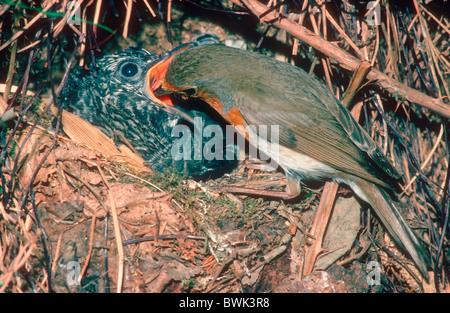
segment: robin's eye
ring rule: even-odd
[[[192,87],[188,88],[187,88],[182,91],[188,96],[194,96],[197,92],[196,88]]]
[[[121,73],[124,77],[131,78],[135,76],[139,71],[139,70],[138,66],[134,63],[126,63],[122,65],[121,69]]]

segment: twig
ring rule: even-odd
[[[9,267],[7,272],[6,272],[0,276],[0,281],[3,283],[0,287],[0,293],[3,293],[8,286],[13,277],[14,273],[16,273],[25,263],[34,251],[36,241],[39,235],[38,233],[29,239],[24,246],[22,246]]]
[[[149,181],[137,176],[130,173],[124,172],[123,174],[127,175],[128,176],[132,177],[141,181],[148,184],[159,191],[164,192],[166,192],[160,188]]]
[[[317,210],[316,215],[311,231],[311,235],[315,237],[314,243],[309,248],[305,258],[304,267],[302,275],[305,277],[310,275],[312,271],[317,257],[320,253],[322,248],[321,248],[327,225],[330,218],[331,214],[334,204],[338,187],[338,184],[334,182],[326,182],[323,193]]]
[[[87,21],[86,15],[87,7],[88,7],[90,3],[84,8],[82,17],[83,15],[81,26],[81,34],[80,39],[82,39],[80,45],[79,52],[80,58],[79,65],[80,67],[84,67],[85,60],[84,53],[86,49],[87,29],[87,25],[86,21]]]
[[[36,22],[41,19],[41,18],[53,5],[56,1],[57,0],[52,0],[51,2],[47,3],[47,4],[40,13],[36,14],[36,16],[28,23],[23,27],[23,29],[17,32],[6,42],[2,45],[0,47],[0,51],[1,51],[8,46],[14,41],[17,39]]]
[[[378,247],[377,252],[377,254],[379,250],[384,252],[394,260],[400,264],[411,276],[421,287],[421,290],[423,287],[423,283],[421,279],[419,279],[417,275],[411,270],[409,266],[408,266],[397,256],[387,248],[383,246],[379,243],[375,241],[371,234],[368,231],[368,237],[372,243],[373,247]]]
[[[89,265],[90,259],[92,254],[94,237],[95,231],[96,219],[96,215],[95,213],[92,217],[91,221],[90,236],[89,243],[89,247],[84,266],[83,265],[82,271],[81,269],[78,279],[80,280],[77,282],[81,283],[81,281]]]
[[[358,55],[362,61],[364,58],[364,57],[361,51],[345,32],[334,19],[326,9],[325,5],[324,4],[323,9],[327,18],[339,33],[344,39],[353,49]],[[323,26],[326,27],[326,25]]]
[[[61,245],[64,233],[65,232],[61,232],[61,233],[58,237],[56,249],[53,259],[52,267],[51,268],[51,273],[55,273],[57,269],[59,256],[60,256]]]
[[[73,6],[67,11],[61,20],[55,25],[54,30],[54,36],[58,36],[62,30],[63,30],[65,25],[69,25],[74,31],[78,33],[78,29],[75,28],[71,23],[67,23],[68,16],[79,10],[84,0],[79,0],[74,3],[72,1]],[[69,9],[68,5],[66,8],[68,8]]]
[[[448,28],[430,12],[429,12],[423,4],[419,3],[418,4],[422,10],[428,14],[440,27],[444,29],[447,34],[450,35],[450,29]]]
[[[118,270],[117,289],[117,293],[121,293],[123,284],[124,268],[124,251],[123,246],[120,229],[120,225],[116,208],[114,197],[111,188],[108,191],[110,201],[111,209],[111,213],[113,220],[114,228],[116,243],[118,254]]]
[[[154,11],[148,2],[148,0],[143,0],[144,4],[146,5],[152,16],[152,17],[156,17],[156,15]]]
[[[20,212],[24,207],[26,211],[25,205],[28,195],[36,178],[39,171],[43,165],[50,153],[56,145],[58,136],[57,135],[59,131],[61,123],[59,118],[57,122],[54,135],[51,144],[48,148],[44,154],[42,158],[36,167],[24,192],[20,204],[19,210]],[[51,48],[50,47],[53,39],[50,31],[47,38],[48,45],[47,58],[50,88],[53,99],[46,107],[43,113],[39,116],[38,121],[34,124],[37,125],[40,118],[42,118],[51,107],[52,103],[56,103],[56,96],[52,76]],[[31,129],[28,135],[33,131]],[[36,219],[31,216],[34,220]]]
[[[371,68],[370,62],[368,61],[363,61],[355,72],[354,72],[348,87],[347,88],[343,96],[341,101],[348,110],[350,106],[354,97],[363,83],[367,75]]]
[[[203,236],[187,235],[158,235],[156,236],[148,236],[137,238],[127,240],[123,241],[123,245],[125,246],[126,245],[135,244],[148,241],[163,240],[185,239],[199,240],[203,240],[207,239]]]
[[[99,19],[100,13],[102,2],[102,0],[97,0],[96,5],[95,13],[93,21],[93,25],[94,34],[97,35],[97,26]]]
[[[125,23],[123,32],[123,36],[126,40],[128,35],[128,30],[131,16],[133,1],[134,0],[127,0],[126,13]]]
[[[352,255],[345,259],[338,261],[337,264],[341,266],[345,266],[345,265],[350,263],[355,260],[359,259],[361,257],[366,254],[366,253],[372,245],[372,241],[368,241],[362,248],[360,251],[353,255]]]
[[[420,167],[420,169],[422,172],[431,159],[433,155],[440,143],[444,132],[444,127],[442,124],[441,127],[437,140],[432,149],[429,153],[425,160]],[[414,176],[404,188],[404,190],[401,194],[400,196],[402,196],[411,185],[412,185],[419,175],[419,172],[417,172]]]
[[[247,12],[241,11],[237,11],[221,9],[210,8],[199,4],[198,3],[191,0],[184,0],[184,1],[197,7],[201,9],[210,11],[215,12],[230,14],[235,15],[249,15],[249,13]]]
[[[118,216],[117,209],[113,193],[111,187],[102,170],[100,166],[97,165],[97,168],[104,182],[108,189],[108,194],[110,202],[110,212],[112,216],[117,249],[118,253],[118,269],[117,288],[116,286],[117,293],[121,293],[123,284],[124,272],[124,252],[119,220]]]
[[[446,83],[442,73],[439,68],[438,64],[437,55],[438,53],[432,42],[430,34],[425,20],[422,14],[417,0],[413,0],[414,5],[416,9],[422,31],[422,37],[424,37],[425,44],[426,50],[430,65],[429,68],[434,81],[437,84],[442,83],[443,90],[445,91],[447,97],[450,97],[450,92],[449,88]],[[437,87],[439,95],[442,91]],[[433,63],[436,66],[432,66]],[[438,79],[438,73],[440,79]]]
[[[445,260],[445,251],[443,251],[444,243],[446,239],[447,228],[449,228],[445,226],[448,225],[449,218],[450,212],[450,197],[447,196],[447,200],[445,204],[444,205],[445,210],[444,213],[444,220],[442,224],[443,225],[442,233],[439,239],[439,242],[436,254],[435,261],[436,265],[434,270],[435,278],[438,277],[438,274],[441,267],[443,265],[445,266],[445,261],[444,262],[441,263],[442,265],[439,265],[439,260],[441,257],[441,253],[443,254],[444,260]],[[438,289],[439,285],[437,279],[435,281],[436,289]],[[448,175],[446,183],[450,183],[450,178]],[[448,170],[447,168],[447,175],[450,171],[449,168]]]
[[[18,42],[14,40],[11,51],[10,60],[7,77],[6,82],[6,86],[4,96],[4,100],[8,102],[8,99],[13,80],[13,76],[15,72],[15,66],[17,53],[18,47]]]
[[[375,51],[374,50],[372,60],[371,62],[371,66],[374,66],[376,60],[378,55],[380,43],[380,32],[379,27],[376,27],[376,34]]]
[[[324,57],[320,57],[320,60],[322,64],[323,69],[325,74],[326,80],[327,85],[330,91],[330,92],[334,94],[333,89],[332,83],[331,82],[330,69],[328,65],[327,61]],[[314,14],[309,14],[310,20],[313,26],[314,31],[317,36],[321,35],[320,34],[320,33],[317,23],[315,19]],[[324,22],[324,24],[326,28],[326,24]]]
[[[108,210],[108,209],[102,198],[92,186],[87,182],[80,177],[76,175],[67,169],[63,168],[63,171],[67,174],[73,178],[77,179],[79,181],[85,186],[89,189],[89,190],[96,198],[99,202],[102,207],[106,210]]]

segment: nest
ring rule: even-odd
[[[2,36],[0,48],[2,130],[1,134],[0,255],[0,292],[386,292],[448,291],[449,145],[450,90],[449,21],[443,1],[432,1],[427,4],[414,0],[399,5],[380,0],[372,9],[356,1],[315,2],[240,0],[203,1],[199,0],[123,2],[79,1],[80,7],[72,7],[73,2],[48,0],[29,3],[4,1],[0,8]],[[403,215],[427,244],[433,259],[429,282],[422,280],[414,265],[391,240],[375,217],[359,206],[350,192],[342,187],[331,193],[336,199],[333,209],[323,211],[320,206],[321,194],[331,194],[326,185],[304,187],[299,201],[286,202],[224,192],[223,186],[284,189],[284,176],[279,173],[261,171],[256,164],[245,162],[230,174],[214,180],[194,181],[180,173],[153,173],[139,155],[124,146],[117,147],[112,140],[88,123],[60,108],[57,98],[75,67],[87,67],[98,56],[133,46],[140,46],[159,54],[210,30],[224,42],[231,41],[243,47],[304,68],[350,106],[351,112],[404,175],[401,197]],[[318,216],[330,221],[321,227]]]

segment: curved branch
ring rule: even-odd
[[[338,62],[342,68],[352,71],[356,71],[359,67],[362,61],[353,56],[346,51],[318,36],[304,27],[280,14],[275,11],[270,11],[268,7],[256,0],[231,0],[232,2],[249,10],[262,21],[270,24],[284,30],[324,54]],[[379,86],[395,97],[400,97],[421,106],[431,110],[445,117],[450,118],[450,107],[440,100],[429,96],[417,90],[407,86],[375,69],[373,67],[367,75],[368,79],[373,81]]]

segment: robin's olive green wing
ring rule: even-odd
[[[241,106],[240,110],[244,118],[249,125],[267,125],[270,130],[270,125],[279,125],[279,144],[288,147],[297,152],[311,157],[332,167],[340,171],[355,175],[377,184],[388,188],[392,188],[392,181],[369,157],[366,153],[355,145],[344,130],[337,122],[329,112],[327,114],[317,113],[316,118],[305,118],[304,112],[285,111],[267,112],[262,109],[255,113],[250,113],[245,106]],[[273,134],[268,134],[268,140],[274,139]]]
[[[236,104],[249,125],[279,125],[279,143],[296,151],[311,157],[344,172],[352,174],[386,187],[391,187],[401,177],[373,140],[354,119],[348,110],[343,107],[334,96],[317,83],[311,78],[309,83],[298,83],[295,91],[284,88],[283,96],[270,86],[266,86],[265,96],[261,97],[253,92],[254,88],[246,88],[234,93],[236,98]]]

